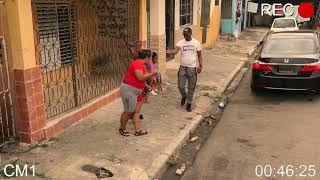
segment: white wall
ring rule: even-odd
[[[151,35],[164,35],[165,33],[165,0],[150,0],[150,31]]]
[[[191,25],[197,25],[198,15],[199,13],[200,15],[201,11],[199,11],[201,7],[201,0],[194,0],[193,3],[193,24]]]
[[[180,0],[175,0],[175,30],[179,30],[180,28]]]

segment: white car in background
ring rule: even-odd
[[[298,26],[295,18],[276,18],[273,22],[270,30],[273,32],[290,31],[298,31],[299,29],[299,27]]]

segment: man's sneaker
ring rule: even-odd
[[[153,90],[149,93],[155,96],[158,94]]]
[[[186,109],[188,112],[192,112],[192,105],[191,104],[187,104],[186,107]]]
[[[187,98],[188,97],[182,97],[181,102],[181,106],[184,106],[186,102]]]

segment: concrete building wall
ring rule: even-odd
[[[218,5],[215,4],[215,0],[211,0],[210,13],[210,22],[208,26],[207,27],[207,36],[206,43],[202,44],[203,47],[209,47],[213,45],[217,40],[219,33],[220,29],[221,11],[221,5],[220,1]],[[199,29],[198,34],[198,36],[201,43],[203,38],[203,36],[202,38],[204,27],[200,27],[200,22],[198,26]],[[198,19],[199,22],[201,21],[201,16],[202,18],[201,11],[201,0],[199,0],[199,4]]]
[[[192,29],[193,33],[193,37],[200,41],[201,41],[199,34],[200,27],[198,26],[199,22],[198,18],[199,10],[199,1],[202,1],[200,0],[194,0],[193,3],[193,19],[191,24],[190,25],[180,26],[180,0],[175,0],[175,29],[174,42],[176,46],[177,42],[183,39],[183,30],[185,27],[189,27]],[[171,60],[172,62],[179,63],[180,61],[180,53],[178,53],[173,60]]]
[[[173,59],[166,63],[166,53],[165,55],[166,47],[165,21],[165,0],[150,0],[150,26],[151,36],[150,41],[151,39],[151,44],[150,48],[159,54],[160,72],[163,74],[162,77],[165,78],[165,74],[168,64],[177,63],[180,61],[180,53],[177,54],[174,59]],[[174,26],[174,44],[176,45],[179,40],[183,39],[182,31],[186,27],[191,27],[193,31],[193,36],[200,41],[199,33],[198,20],[199,4],[199,0],[194,0],[193,5],[193,19],[191,25],[180,26],[180,0],[175,0],[175,12],[174,17],[175,21]]]
[[[46,118],[45,103],[42,80],[43,76],[41,72],[41,66],[37,65],[36,56],[34,25],[32,14],[32,4],[31,0],[11,0],[4,3],[4,22],[6,31],[5,36],[10,67],[11,78],[13,87],[12,88],[13,99],[14,103],[16,128],[17,135],[21,142],[30,143],[37,142],[55,135],[61,132],[65,129],[71,126],[103,106],[111,102],[119,97],[119,89],[115,89],[102,96],[96,98],[80,107],[74,109],[58,116],[54,119],[48,122]],[[146,0],[139,0],[140,7],[139,18],[139,40],[143,41],[145,48],[147,37],[147,31]],[[165,39],[164,30],[162,32],[162,27],[164,28],[164,21],[156,19],[155,22],[159,22],[154,30],[154,35],[161,35],[156,37],[154,42],[162,42],[155,47],[161,50],[164,57],[165,48],[161,44]],[[164,6],[156,7],[164,1],[161,0],[154,6],[158,12],[164,11]]]
[[[150,49],[158,53],[160,67],[160,71],[163,75],[164,78],[166,67],[165,69],[166,57],[166,52],[165,54],[166,49],[166,45],[165,24],[165,1],[163,0],[150,0]]]

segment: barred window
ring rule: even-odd
[[[215,0],[215,5],[218,6],[219,6],[219,4],[220,0]]]
[[[57,6],[53,6],[49,4],[37,6],[36,13],[37,18],[38,34],[40,49],[40,53],[39,62],[42,66],[52,70],[61,67],[61,66],[71,64],[72,60],[76,59],[75,21],[73,9],[69,4],[62,4]],[[73,49],[73,56],[72,53],[72,47]]]
[[[180,26],[189,25],[187,24],[192,24],[193,10],[193,0],[180,0]]]

